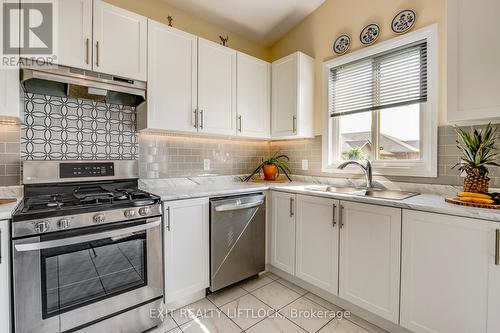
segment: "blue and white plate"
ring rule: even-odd
[[[404,10],[400,12],[394,17],[394,18],[391,24],[391,27],[394,32],[398,34],[402,34],[407,32],[414,26],[416,19],[416,13],[412,10]]]
[[[351,46],[351,39],[349,36],[345,35],[340,35],[335,41],[333,46],[333,50],[336,54],[341,55],[345,54],[350,48]]]
[[[380,27],[376,24],[368,24],[362,31],[360,35],[360,40],[362,44],[366,45],[370,45],[376,42],[380,35]]]

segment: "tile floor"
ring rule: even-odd
[[[244,281],[235,286],[227,288],[176,311],[167,317],[164,328],[164,332],[173,333],[237,333],[241,332],[256,333],[303,333],[307,332],[332,333],[387,333],[381,329],[351,314],[350,319],[335,317],[331,314],[343,314],[342,309],[331,303],[271,273],[266,273],[261,276]],[[317,314],[313,318],[310,314]]]

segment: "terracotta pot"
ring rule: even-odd
[[[277,173],[277,169],[276,165],[264,165],[263,167],[264,179],[267,180],[275,180],[276,175]]]

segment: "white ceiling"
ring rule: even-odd
[[[326,0],[162,0],[175,7],[212,23],[217,24],[228,30],[248,37],[263,43],[269,45],[275,42],[298,23],[322,4]]]

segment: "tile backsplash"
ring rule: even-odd
[[[20,183],[21,168],[20,147],[20,125],[0,125],[0,186],[4,186],[19,185]]]
[[[134,107],[121,106],[71,98],[57,97],[33,94],[24,94],[24,123],[22,127],[21,144],[21,157],[25,160],[63,160],[136,159],[138,148],[136,128],[136,112]]]

